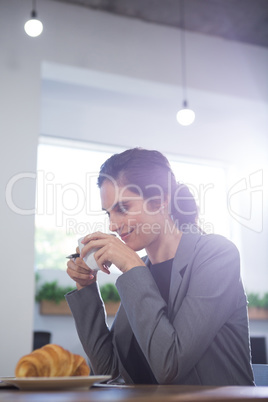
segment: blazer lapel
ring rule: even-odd
[[[168,315],[172,320],[172,312],[174,312],[174,307],[175,303],[181,303],[185,295],[180,293],[180,289],[183,277],[188,264],[191,257],[194,251],[196,244],[200,238],[201,234],[196,231],[194,233],[184,232],[183,234],[173,261],[171,276],[170,285],[169,299],[168,308]]]

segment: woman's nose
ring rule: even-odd
[[[119,229],[122,225],[122,223],[118,220],[120,219],[115,219],[115,217],[110,216],[109,229],[109,230],[113,232],[114,231],[118,231]]]
[[[109,226],[109,230],[113,232],[118,230],[118,224],[117,226],[114,222],[110,221]]]

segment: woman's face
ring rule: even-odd
[[[142,198],[141,194],[137,194],[130,190],[128,186],[118,186],[116,182],[112,182],[109,180],[105,180],[100,188],[100,192],[102,207],[108,214],[110,221],[110,230],[117,232],[123,241],[132,249],[136,251],[147,248],[153,243],[157,241],[162,232],[163,220],[163,215],[161,212],[161,207],[152,205],[152,202]]]

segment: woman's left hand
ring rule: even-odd
[[[123,273],[131,269],[136,266],[146,266],[145,264],[135,251],[129,247],[119,239],[116,236],[107,234],[100,232],[96,232],[85,236],[82,242],[84,246],[81,251],[81,258],[83,258],[90,250],[94,248],[98,248],[94,255],[96,261],[101,270],[108,262],[113,264]]]

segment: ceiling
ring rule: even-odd
[[[139,19],[144,21],[174,27],[181,28],[183,23],[186,30],[224,38],[230,40],[238,41],[259,46],[268,47],[268,0],[161,0],[57,0],[65,3],[74,4],[127,17]],[[182,19],[182,4],[184,4],[184,19]]]

